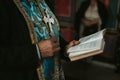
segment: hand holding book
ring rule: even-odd
[[[79,39],[80,42],[81,43],[68,49],[67,52],[69,53],[69,57],[71,60],[72,61],[84,58],[91,56],[92,56],[102,53],[104,49],[104,46],[105,42],[103,36],[105,32],[105,29],[102,30],[90,35]]]

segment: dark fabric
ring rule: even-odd
[[[117,69],[116,72],[120,73],[120,36],[118,36],[118,38],[116,42],[117,46],[116,44],[115,53],[115,64]]]
[[[37,68],[39,64],[39,60],[37,54],[35,45],[31,44],[31,40],[29,34],[28,28],[23,16],[18,9],[14,3],[13,0],[0,0],[0,80],[38,80],[38,78],[36,72],[36,68]],[[62,42],[60,37],[60,39],[61,47],[64,48],[65,45],[64,40]],[[65,51],[65,49],[63,49],[62,48],[61,52]],[[60,54],[62,55],[63,58],[64,56],[64,54]]]
[[[45,1],[52,11],[53,13],[55,10],[55,0],[45,0]]]
[[[60,36],[60,43],[61,51],[60,52],[61,56],[60,54],[61,59],[65,60],[65,61],[69,62],[70,60],[68,56],[65,56],[65,52],[66,48],[65,50],[67,44],[69,43],[67,42],[66,42],[62,36]]]
[[[35,45],[32,45],[31,43],[31,39],[30,39],[28,30],[27,26],[23,17],[19,11],[16,6],[13,2],[13,0],[0,0],[0,80],[38,80],[37,77],[36,72],[36,68],[38,65],[38,58],[36,52]]]
[[[85,17],[85,13],[88,7],[89,7],[90,1],[91,0],[87,0],[82,3],[81,4],[75,16],[74,28],[75,28],[76,33],[79,33],[80,27],[80,26],[82,23],[81,24],[81,19]],[[98,6],[97,4],[98,8],[98,12],[102,22],[101,27],[101,29],[106,28],[106,25],[108,17],[108,12],[104,4],[98,0],[97,1]]]
[[[84,27],[83,35],[86,36],[94,33],[98,31],[98,24],[93,24],[95,25],[92,25],[88,27]]]
[[[23,66],[21,65],[25,66],[26,64],[26,66],[35,64],[38,59],[37,56],[36,52],[35,45],[33,45],[31,44],[31,40],[29,34],[28,29],[25,22],[23,17],[20,13],[17,8],[12,1],[13,0],[0,0],[0,5],[3,7],[0,7],[0,20],[1,18],[0,25],[0,50],[1,54],[0,54],[1,56],[0,57],[5,60],[0,60],[1,61],[0,63],[4,64],[8,66]],[[14,61],[14,60],[18,59],[18,61]],[[16,63],[12,63],[13,61]],[[20,62],[23,61],[22,63]],[[10,62],[7,62],[8,61]]]

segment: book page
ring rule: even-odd
[[[97,39],[103,38],[103,36],[105,29],[102,30],[88,36],[81,38],[78,40],[82,43],[85,43],[90,42]]]
[[[101,45],[101,49],[92,50],[89,52],[90,51],[77,52],[70,53],[69,56],[70,60],[73,61],[80,59],[81,59],[92,56],[102,53],[104,49],[105,42],[104,39]]]
[[[68,49],[68,53],[78,52],[83,53],[88,52],[92,50],[100,49],[101,42],[103,38],[103,33],[105,30],[106,29],[102,30],[91,35],[84,37],[79,40],[80,42],[81,43]]]
[[[101,41],[103,40],[99,39],[101,40],[98,39],[96,40],[92,41],[94,42],[90,42],[80,45],[78,45],[74,47],[72,47],[72,49],[69,55],[72,56],[74,56],[86,53],[97,50],[100,50],[101,48]],[[80,53],[77,53],[78,52]],[[74,54],[71,54],[72,53]]]

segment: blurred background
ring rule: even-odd
[[[102,54],[95,56],[94,55],[91,61],[84,59],[68,63],[63,63],[63,67],[65,72],[66,79],[69,80],[120,80],[120,37],[119,39],[120,31],[120,0],[100,0],[105,6],[108,12],[108,19],[106,23],[106,26],[107,32],[105,35],[105,42],[106,42],[104,51]],[[68,42],[76,38],[75,37],[76,32],[74,28],[75,28],[74,23],[75,25],[75,19],[76,13],[77,13],[79,8],[84,1],[88,1],[86,0],[46,0],[46,1],[48,5],[55,14],[58,19],[58,20],[60,24],[60,33],[64,39]],[[80,29],[80,38],[82,35],[83,29]]]

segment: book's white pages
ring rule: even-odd
[[[83,58],[95,55],[103,52],[105,42],[104,41],[103,36],[105,32],[105,29],[102,30],[97,32],[93,34],[79,39],[80,43],[80,44],[77,45],[70,48],[69,48],[67,52],[69,53],[69,58],[70,56],[71,61]]]

